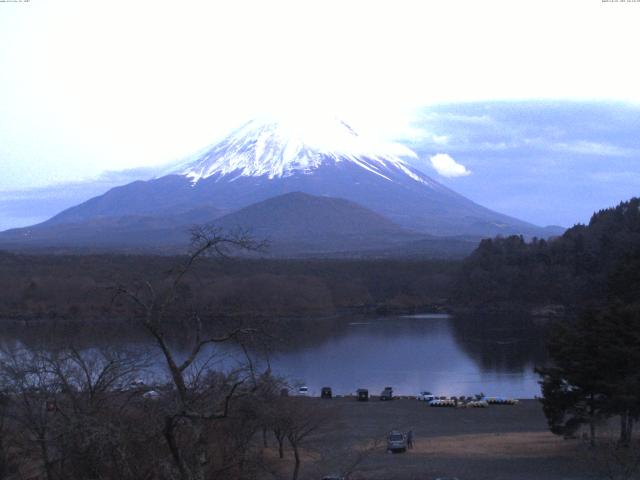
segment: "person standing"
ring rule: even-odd
[[[407,445],[408,449],[413,449],[413,431],[411,430],[409,430],[407,434]]]

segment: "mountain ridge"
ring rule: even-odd
[[[360,135],[346,123],[331,118],[328,124],[320,122],[310,126],[293,122],[284,125],[261,121],[250,122],[212,146],[176,166],[172,173],[146,181],[137,181],[111,189],[105,193],[64,211],[42,223],[23,230],[30,233],[58,226],[62,233],[64,225],[92,225],[113,223],[115,218],[120,217],[134,230],[133,218],[144,217],[142,224],[154,224],[166,221],[164,231],[171,231],[176,224],[185,224],[179,217],[202,207],[217,209],[223,215],[284,194],[299,192],[314,196],[338,198],[353,202],[384,217],[403,229],[425,235],[474,237],[517,234],[545,237],[556,232],[492,211],[453,191],[412,167],[399,156],[416,155],[405,147],[377,142]],[[146,217],[156,217],[153,222]]]
[[[364,256],[381,258],[405,256],[428,257],[460,257],[470,252],[480,239],[444,239],[406,230],[379,214],[350,201],[338,198],[315,196],[299,192],[292,192],[265,200],[224,215],[216,208],[206,207],[176,215],[101,217],[78,223],[49,224],[32,229],[15,229],[0,234],[0,246],[40,249],[51,247],[63,252],[73,251],[74,247],[87,251],[124,251],[135,253],[144,250],[153,253],[177,253],[188,249],[190,229],[195,225],[206,224],[228,232],[245,231],[258,240],[266,240],[270,246],[261,256],[281,257],[322,256],[351,258]]]

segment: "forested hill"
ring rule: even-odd
[[[524,306],[554,304],[561,304],[569,307],[596,306],[609,301],[635,302],[640,296],[640,198],[634,198],[615,207],[599,211],[593,215],[588,225],[579,224],[566,231],[562,236],[548,241],[536,239],[528,243],[520,236],[483,240],[473,254],[465,260],[454,294],[455,303],[479,305],[519,304]]]
[[[449,295],[450,287],[460,265],[458,261],[391,259],[296,259],[204,258],[193,268],[182,289],[186,304],[185,313],[199,307],[204,319],[225,316],[269,316],[273,317],[331,315],[343,312],[418,312],[444,305]],[[158,292],[166,288],[168,274],[185,263],[186,257],[127,255],[31,255],[4,253],[0,251],[0,324],[3,319],[95,321],[131,318],[131,312],[121,300],[114,302],[114,287],[121,285],[145,285],[148,281]]]

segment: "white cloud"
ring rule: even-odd
[[[439,153],[429,158],[432,166],[437,172],[441,176],[449,178],[465,176],[472,174],[465,166],[455,161],[449,154]]]
[[[432,138],[433,143],[441,145],[446,145],[449,141],[449,136],[445,135],[439,135],[433,134],[431,138]]]
[[[548,150],[559,153],[600,156],[621,157],[637,156],[638,152],[636,149],[623,147],[609,143],[603,143],[583,140],[562,142],[550,141],[548,138],[542,137],[536,138],[524,138],[522,143],[524,147],[532,147],[544,150]],[[515,143],[509,147],[516,147],[521,146]]]
[[[428,120],[446,121],[472,125],[491,125],[495,123],[494,119],[488,115],[474,115],[462,114],[447,112],[443,113],[439,112],[429,112],[423,117]]]
[[[550,146],[551,149],[558,152],[567,153],[572,153],[584,155],[609,156],[628,156],[637,153],[632,150],[610,144],[585,141],[578,141],[571,143],[555,143]]]

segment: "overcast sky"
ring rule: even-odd
[[[527,210],[520,217],[540,223],[573,223],[585,215],[577,209],[553,216],[553,208],[536,213],[530,197],[513,197],[513,186],[523,182],[530,190],[555,167],[559,176],[573,169],[587,170],[599,192],[606,172],[607,188],[616,188],[615,177],[640,176],[640,157],[627,136],[637,136],[640,75],[636,52],[640,39],[640,2],[605,2],[597,0],[414,1],[325,1],[259,2],[161,1],[105,2],[32,0],[26,3],[0,2],[0,193],[91,178],[105,171],[168,163],[207,145],[226,130],[267,109],[332,110],[368,133],[400,140],[417,148],[423,170],[477,201],[506,212]],[[480,112],[472,132],[444,112],[442,105],[465,103],[464,115],[493,101],[568,100],[591,104],[606,102],[609,111],[624,111],[624,136],[613,131],[596,141],[589,137],[601,111],[590,110],[591,126],[584,131],[573,125],[571,134],[557,136],[563,121],[575,122],[581,114],[564,115],[556,104],[553,119],[539,111],[533,123],[525,121],[526,114],[497,116]],[[487,193],[486,180],[497,173],[506,190]],[[537,145],[516,138],[521,125]],[[608,170],[592,164],[595,153],[602,163],[614,158]],[[509,140],[510,150],[481,148]],[[531,154],[532,148],[555,153],[553,163],[546,154]],[[541,192],[552,187],[541,180]]]

